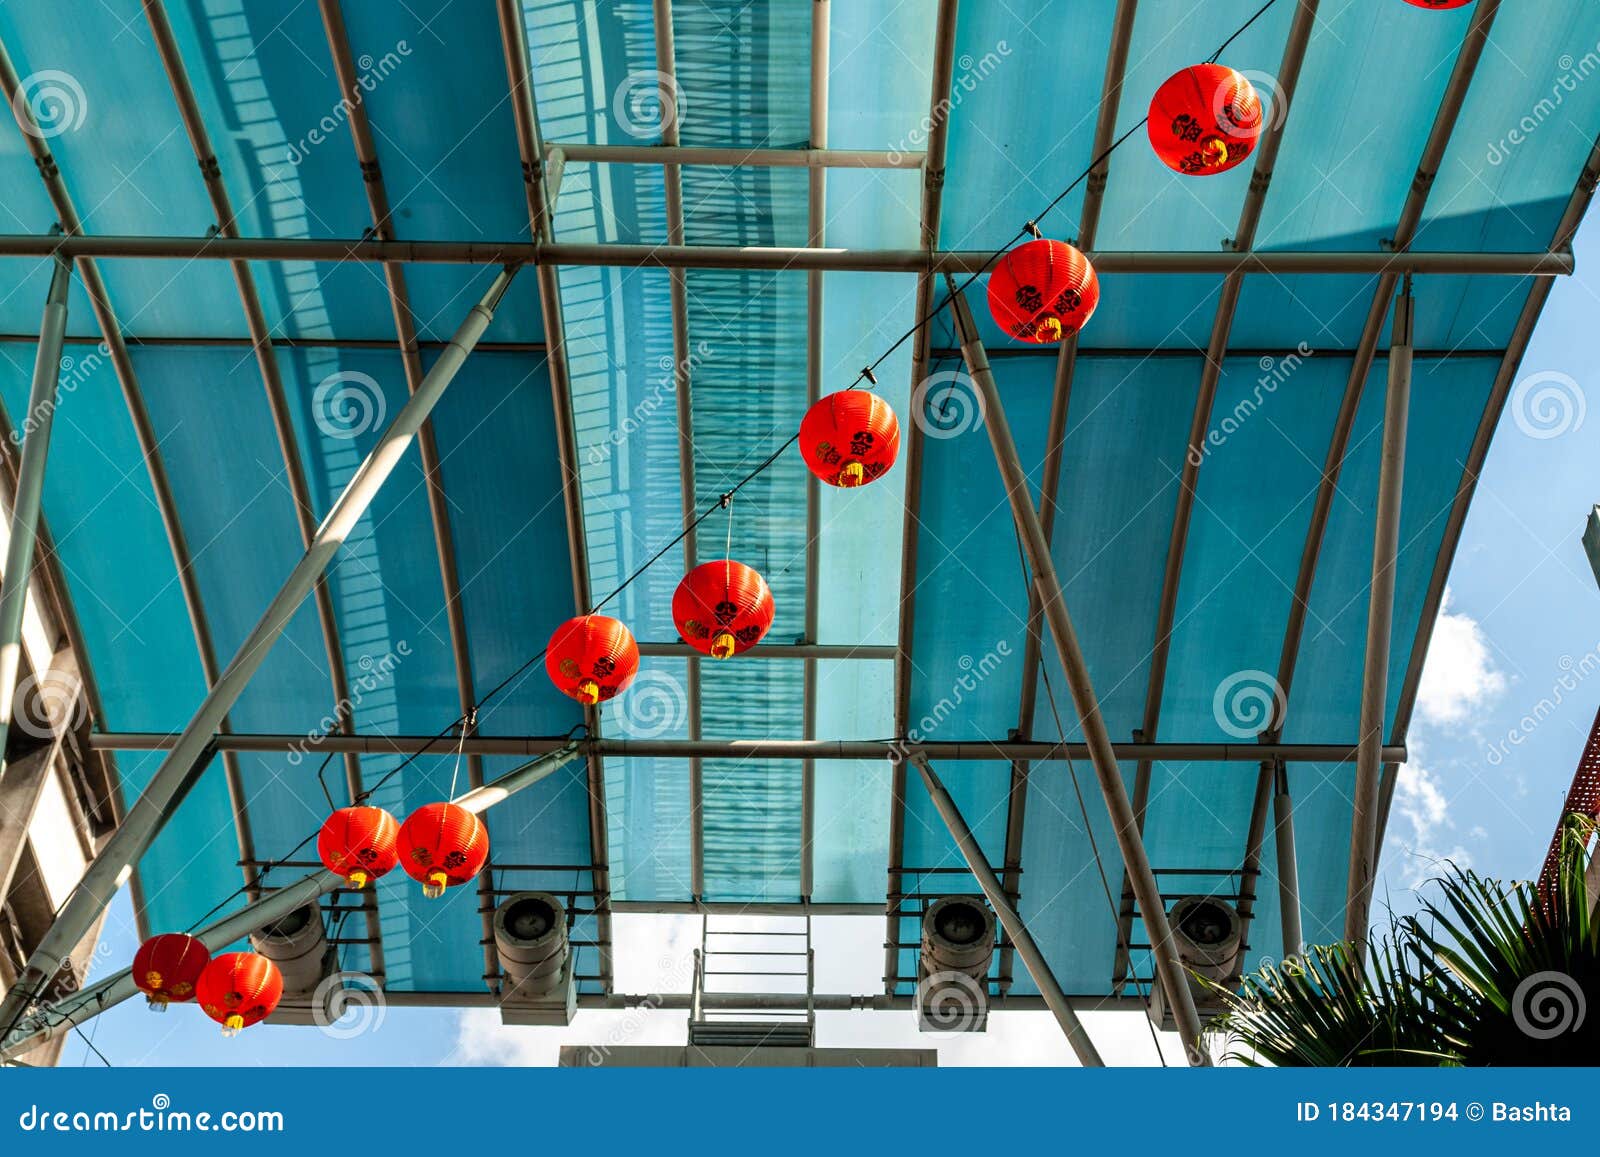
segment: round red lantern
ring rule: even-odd
[[[185,1002],[193,999],[198,981],[211,959],[209,950],[196,938],[182,933],[169,933],[154,936],[145,941],[136,953],[132,967],[132,979],[140,991],[144,993],[151,1008],[163,1012],[170,1002]]]
[[[570,619],[557,628],[551,637],[546,651],[545,664],[550,679],[562,693],[587,706],[614,698],[632,682],[638,671],[640,659],[637,643],[628,628],[617,620],[603,615],[591,614]]]
[[[701,564],[687,574],[676,589],[672,601],[672,617],[678,632],[689,646],[716,659],[725,659],[754,647],[771,627],[775,612],[773,597],[764,579],[752,568],[731,559]]]
[[[1472,0],[1406,0],[1407,3],[1417,7],[1436,10],[1453,9],[1463,7],[1472,2]]]
[[[196,996],[204,1013],[223,1027],[223,1036],[234,1036],[243,1028],[256,1024],[270,1016],[280,1001],[283,990],[283,978],[276,965],[266,957],[251,952],[236,952],[219,955],[207,965],[196,986]]]
[[[1185,68],[1165,81],[1156,92],[1150,106],[1147,128],[1152,147],[1166,166],[1186,175],[1210,175],[1226,171],[1242,163],[1251,153],[1265,125],[1261,99],[1247,78],[1230,68],[1213,62]]]
[[[377,807],[359,806],[338,809],[324,823],[318,835],[318,855],[327,869],[345,878],[353,888],[364,888],[368,881],[382,876],[394,868],[398,859],[397,845],[398,823],[386,810]]]
[[[474,879],[487,861],[489,850],[488,830],[477,815],[455,804],[441,802],[425,805],[414,812],[401,825],[398,838],[401,865],[406,873],[423,884],[423,894],[429,898],[439,898],[447,888],[467,883]]]
[[[1072,245],[1049,239],[1035,239],[1007,252],[992,269],[988,283],[988,304],[995,321],[1009,336],[1031,343],[1053,342],[1079,332],[1092,316],[1098,304],[1100,293],[1097,276],[1090,261]]]
[[[799,447],[808,469],[825,483],[838,487],[857,487],[873,481],[887,473],[896,460],[900,438],[899,424],[891,407],[882,398],[866,390],[846,390],[823,397],[808,410],[800,426]]]

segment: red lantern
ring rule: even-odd
[[[800,426],[799,447],[808,469],[824,482],[835,487],[857,487],[878,479],[890,469],[897,458],[900,436],[898,423],[892,408],[881,398],[865,390],[846,390],[823,397],[808,410]]]
[[[675,591],[672,602],[672,616],[677,629],[686,643],[696,650],[717,659],[724,659],[754,647],[772,626],[775,610],[773,598],[765,580],[753,569],[736,561],[726,560],[701,564],[684,577]]]
[[[446,888],[468,883],[476,877],[489,857],[488,829],[475,814],[455,804],[441,802],[426,805],[413,812],[401,826],[398,839],[401,865],[408,875],[422,883],[424,895],[430,899],[442,896]]]
[[[170,1002],[185,1002],[194,998],[196,985],[211,959],[209,951],[197,938],[182,933],[168,933],[151,937],[141,945],[135,956],[132,968],[132,978],[138,989],[146,995],[149,1006],[156,1011],[164,1011]]]
[[[1154,150],[1166,166],[1187,175],[1209,175],[1224,172],[1242,163],[1250,154],[1265,125],[1261,101],[1253,86],[1243,75],[1221,64],[1207,63],[1183,69],[1161,85],[1151,102],[1147,130]]]
[[[1417,7],[1434,10],[1442,10],[1460,8],[1472,2],[1472,0],[1406,0],[1407,3]]]
[[[591,614],[570,619],[555,630],[548,644],[545,661],[547,674],[561,692],[587,706],[612,699],[632,682],[639,668],[639,650],[634,637],[624,624],[607,616]]]
[[[280,1001],[283,990],[283,978],[276,965],[264,956],[247,952],[236,952],[221,955],[212,960],[200,977],[196,987],[197,998],[206,1015],[223,1026],[223,1036],[232,1037],[243,1028],[256,1024],[270,1016]]]
[[[1032,240],[1006,253],[991,271],[988,283],[988,304],[995,321],[1009,336],[1031,343],[1049,343],[1078,332],[1089,320],[1098,305],[1100,291],[1094,267],[1082,253],[1067,243],[1046,239]]]
[[[382,876],[394,868],[398,859],[397,843],[398,823],[386,810],[377,807],[359,806],[336,810],[323,824],[318,837],[318,855],[327,869],[343,877],[356,889],[364,888],[368,881]]]

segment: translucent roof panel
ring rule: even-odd
[[[690,559],[738,558],[762,571],[777,601],[767,657],[699,665],[651,646],[635,688],[598,711],[606,739],[736,739],[1003,740],[1030,718],[1033,739],[1081,738],[1060,661],[1047,638],[1037,681],[1026,671],[1028,580],[980,407],[946,310],[928,324],[929,365],[912,380],[917,272],[826,272],[817,318],[805,269],[659,268],[633,253],[613,264],[559,267],[548,334],[535,270],[523,270],[431,420],[440,466],[431,480],[413,446],[339,552],[326,584],[336,644],[308,601],[231,714],[235,731],[316,736],[348,683],[350,726],[363,736],[435,735],[476,702],[478,734],[535,741],[577,733],[585,713],[544,677],[541,652],[556,625],[581,610],[573,574],[647,645],[677,643],[669,600]],[[533,93],[511,92],[496,6],[342,6],[377,165],[362,172],[318,7],[210,0],[169,7],[175,38],[243,237],[346,240],[372,229],[371,176],[382,173],[395,238],[494,243],[532,238],[516,109],[527,99],[549,151],[557,243],[658,247],[674,235],[666,167],[629,151],[661,145],[666,115],[687,148],[864,151],[844,166],[685,163],[677,169],[686,242],[725,248],[806,246],[818,209],[827,249],[915,250],[927,196],[941,198],[940,248],[988,252],[1037,217],[1049,237],[1081,229],[1116,4],[959,5],[949,99],[930,106],[939,3],[832,6],[825,127],[812,124],[811,0],[675,0],[675,60],[657,60],[653,6],[522,0]],[[1382,317],[1371,369],[1351,383],[1381,274],[1246,275],[1208,412],[1196,413],[1225,276],[1145,271],[1102,275],[1102,299],[1067,375],[1057,351],[1004,338],[987,313],[982,274],[967,289],[1035,504],[1062,412],[1051,550],[1110,736],[1124,743],[1158,715],[1153,742],[1253,744],[1256,732],[1217,709],[1230,680],[1278,672],[1314,506],[1342,405],[1360,395],[1315,572],[1285,720],[1288,741],[1347,745],[1356,737],[1390,320]],[[180,529],[217,660],[225,663],[304,549],[288,469],[303,471],[315,524],[409,396],[386,269],[370,261],[250,261],[288,418],[276,423],[233,271],[225,260],[98,260],[133,368],[121,381],[77,276],[44,511],[109,731],[176,731],[204,695],[200,653],[166,525]],[[1473,14],[1389,3],[1318,10],[1291,111],[1278,86],[1295,4],[1147,0],[1137,7],[1123,83],[1095,248],[1104,251],[1218,253],[1250,204],[1253,164],[1200,180],[1165,169],[1138,127],[1157,85],[1246,26],[1221,57],[1256,82],[1284,133],[1255,238],[1258,249],[1386,255],[1412,189],[1428,193],[1415,248],[1450,253],[1541,251],[1551,245],[1600,127],[1592,54],[1549,47],[1600,44],[1595,5],[1557,0],[1497,20],[1434,179],[1413,184]],[[484,901],[521,888],[548,888],[571,900],[583,991],[601,988],[602,879],[619,902],[882,904],[892,867],[904,871],[892,938],[913,943],[919,903],[973,883],[915,775],[897,804],[887,760],[781,760],[666,750],[573,763],[492,812],[493,871],[435,906],[399,877],[377,889],[386,982],[403,992],[482,993]],[[67,76],[68,123],[46,140],[88,234],[204,237],[216,216],[141,5],[78,0],[0,10],[0,36],[21,77]],[[518,765],[514,754],[457,759],[445,740],[423,755],[256,752],[213,762],[139,866],[148,926],[188,927],[241,881],[227,771],[237,766],[258,858],[286,857],[355,786],[398,813]],[[1416,346],[1387,718],[1400,716],[1460,477],[1535,283],[1529,277],[1417,275]],[[1122,870],[1092,767],[1058,758],[1020,768],[998,753],[937,768],[993,864],[1021,848],[1020,909],[1068,989],[1103,994],[1113,984]],[[1164,890],[1239,895],[1258,763],[1122,760],[1125,788],[1148,793],[1145,838]],[[857,491],[815,487],[791,441],[812,393],[844,389],[870,364],[902,427],[902,458],[892,478]],[[1341,927],[1350,819],[1347,764],[1291,765],[1306,930],[1315,939]],[[0,394],[14,427],[24,412],[49,262],[0,257]],[[489,266],[411,261],[403,269],[426,369],[494,276]],[[0,234],[44,235],[59,215],[21,132],[0,133]],[[1278,895],[1262,887],[1250,939],[1254,959],[1279,951]],[[117,753],[125,794],[147,784],[160,753]],[[949,127],[942,180],[905,166]],[[874,648],[868,656],[795,659],[795,644]],[[161,463],[154,475],[129,407],[147,409]],[[570,401],[575,443],[563,464],[554,402]],[[564,470],[576,474],[582,526],[568,527]],[[1186,467],[1194,479],[1192,514],[1175,525]],[[686,329],[675,335],[674,280],[684,290]],[[916,953],[898,952],[904,992]],[[904,490],[916,448],[921,489]]]

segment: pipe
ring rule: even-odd
[[[994,256],[989,250],[942,251],[759,246],[663,245],[529,241],[435,241],[364,239],[234,238],[218,236],[41,235],[0,234],[0,256],[154,259],[182,260],[238,260],[563,266],[898,272],[940,275],[982,272]],[[1547,253],[1487,252],[1155,251],[1108,251],[1088,254],[1099,274],[1412,274],[1527,277],[1571,275],[1575,266],[1571,251]]]
[[[891,759],[921,755],[943,761],[1084,759],[1090,757],[1088,744],[1029,741],[951,741],[902,744],[892,740],[703,739],[698,741],[674,740],[599,739],[586,741],[586,747],[602,755],[621,757],[856,760]],[[1167,762],[1256,763],[1267,757],[1293,762],[1352,764],[1357,760],[1356,744],[1166,743],[1113,743],[1110,748],[1119,760],[1148,759]],[[212,737],[217,751],[288,752],[351,752],[388,755],[414,754],[440,748],[438,736],[356,734],[352,735],[229,733]],[[534,755],[557,749],[564,740],[546,736],[486,736],[474,733],[460,743],[464,753],[483,755]],[[171,750],[178,740],[172,734],[152,732],[97,732],[88,736],[91,750]],[[1406,747],[1390,745],[1381,749],[1385,761],[1404,762]]]
[[[933,299],[932,253],[938,248],[948,140],[950,97],[954,69],[958,0],[940,0],[935,24],[927,154],[923,170],[920,243],[929,268],[917,278],[915,317],[926,318]],[[903,518],[893,710],[894,734],[903,740],[908,733],[923,452],[924,437],[920,421],[911,421],[905,429]],[[898,984],[897,922],[904,843],[906,774],[903,760],[895,760],[891,769],[890,820],[887,855],[885,989],[892,994]],[[917,405],[917,392],[927,374],[932,327],[924,327],[912,338],[911,405]]]
[[[43,481],[57,399],[71,270],[70,263],[58,258],[54,263],[42,318],[28,408],[22,424],[23,441],[11,516],[9,541],[3,574],[0,578],[0,776],[4,776],[4,757],[22,655],[21,634],[30,585],[42,502]]]
[[[1280,763],[1275,770],[1274,827],[1282,929],[1282,951],[1284,957],[1299,956],[1304,952],[1299,884],[1291,798],[1286,768]]]
[[[415,395],[408,400],[332,506],[310,546],[210,690],[137,801],[68,897],[0,1006],[0,1025],[10,1024],[34,993],[50,982],[202,773],[220,725],[301,603],[305,600],[358,519],[362,516],[490,321],[516,270],[501,271],[481,301],[475,305]]]
[[[822,149],[827,145],[831,9],[829,0],[816,0],[812,3],[809,124],[811,147]],[[805,531],[803,633],[806,641],[815,641],[819,632],[821,481],[808,470],[805,479]],[[823,272],[814,270],[807,273],[806,399],[808,412],[820,399],[823,373]],[[815,824],[815,762],[806,758],[801,765],[801,834],[800,895],[809,900],[814,878],[813,836]],[[825,244],[826,202],[826,171],[812,167],[807,175],[808,246],[820,248]],[[818,705],[817,663],[807,659],[802,670],[802,734],[808,740],[815,736]]]
[[[1117,760],[1066,605],[1065,599],[1014,443],[999,393],[967,302],[951,282],[951,292],[960,339],[969,374],[979,394],[988,431],[1012,513],[1036,583],[1042,591],[1045,618],[1058,651],[1080,723],[1146,930],[1160,980],[1173,1011],[1191,1065],[1209,1065],[1209,1057],[1200,1046],[1201,1026],[1190,987],[1177,952],[1158,884],[1154,878]]]
[[[1408,412],[1412,365],[1413,300],[1408,285],[1397,299],[1388,364],[1388,385],[1382,441],[1360,716],[1357,769],[1354,792],[1345,930],[1345,939],[1355,945],[1359,957],[1365,954],[1371,893],[1376,868],[1382,738],[1384,733]]]
[[[344,878],[325,869],[306,876],[285,888],[272,892],[192,934],[213,953],[285,917],[323,895],[348,885]],[[51,1039],[63,1026],[78,1025],[139,992],[128,968],[57,1002],[47,1012],[56,1019],[38,1029],[21,1028],[0,1035],[0,1061],[16,1057]],[[478,815],[507,797],[553,774],[578,754],[579,743],[574,742],[511,771],[487,785],[471,789],[452,802]]]
[[[912,758],[929,795],[971,871],[1003,926],[1082,1065],[1086,1067],[1103,1067],[1104,1063],[1024,922],[1006,897],[1003,886],[984,856],[982,850],[955,803],[925,757]]]
[[[762,148],[683,146],[677,143],[676,133],[669,143],[663,124],[663,144],[657,145],[577,144],[564,142],[560,147],[569,162],[657,165],[696,165],[722,167],[847,168],[915,169],[922,167],[925,154],[918,152],[828,149],[814,136],[810,148]],[[670,75],[668,62],[672,57],[659,51],[658,39],[657,67],[665,75]],[[547,145],[547,155],[555,150]],[[657,17],[658,34],[662,25]]]

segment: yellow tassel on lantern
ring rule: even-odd
[[[357,890],[364,889],[369,880],[368,872],[361,869],[357,869],[350,872],[346,878],[348,883]]]
[[[442,871],[436,870],[428,874],[428,878],[423,887],[423,894],[425,898],[434,899],[440,898],[445,892],[448,882],[448,876]]]
[[[732,633],[725,631],[720,631],[713,637],[710,655],[715,659],[727,659],[735,654],[736,640]]]
[[[237,1035],[244,1027],[244,1018],[236,1013],[227,1017],[222,1028],[222,1035],[226,1038],[231,1038]]]
[[[600,686],[594,679],[587,678],[582,680],[577,684],[575,697],[581,703],[587,705],[596,705],[600,700]]]
[[[842,487],[858,487],[865,481],[865,470],[863,464],[858,461],[851,461],[840,470],[837,480],[838,485]]]

